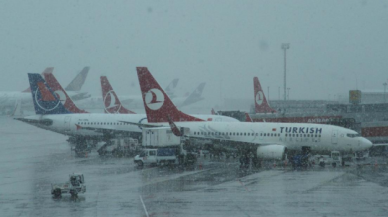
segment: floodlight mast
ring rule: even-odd
[[[288,100],[287,99],[286,96],[287,96],[286,92],[287,88],[286,83],[286,50],[290,48],[290,44],[288,43],[284,43],[281,45],[281,49],[285,50],[284,51],[284,101]]]

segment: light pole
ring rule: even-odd
[[[384,87],[384,103],[386,103],[386,89],[387,83],[385,83],[387,82],[383,83]]]
[[[286,101],[286,88],[287,90],[286,83],[286,50],[290,48],[290,47],[289,43],[284,43],[281,45],[281,49],[285,50],[284,51],[284,101]]]
[[[287,94],[287,98],[289,101],[289,96],[290,88],[287,88],[288,93]]]
[[[267,87],[268,89],[268,102],[270,98],[269,93],[270,93],[269,90],[269,86]]]

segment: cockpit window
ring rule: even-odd
[[[348,137],[352,138],[359,137],[361,136],[358,134],[347,134],[347,138]]]

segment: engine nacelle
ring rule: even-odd
[[[257,157],[260,159],[270,160],[274,159],[279,160],[284,160],[285,158],[286,150],[287,150],[285,146],[279,145],[269,145],[265,146],[261,146],[257,148]]]

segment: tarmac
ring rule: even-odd
[[[363,163],[368,165],[333,168],[329,167],[323,168],[316,167],[305,170],[292,170],[289,166],[285,168],[281,164],[275,167],[271,164],[265,168],[249,170],[240,170],[238,161],[233,159],[209,159],[200,158],[192,169],[146,167],[142,169],[137,168],[132,158],[101,157],[94,151],[85,157],[76,157],[66,141],[67,137],[56,133],[40,129],[7,117],[0,117],[1,150],[0,155],[0,206],[1,216],[163,216],[323,216],[388,216],[388,173],[385,158],[371,159]],[[64,194],[59,200],[51,196],[51,183],[67,182],[69,173],[77,172],[84,173],[87,191],[76,198]]]

